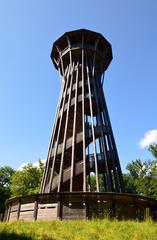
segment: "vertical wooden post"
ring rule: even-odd
[[[86,192],[87,185],[86,182],[86,175],[87,177],[86,170],[86,149],[85,136],[86,138],[85,133],[85,119],[84,121],[85,115],[85,108],[84,104],[85,105],[84,99],[85,95],[84,97],[85,92],[84,85],[84,70],[85,72],[84,65],[84,33],[82,33],[82,124],[83,140],[83,191]]]
[[[72,87],[73,83],[73,80],[74,62],[71,70],[70,90],[70,91],[68,99],[68,103],[66,113],[65,128],[64,133],[63,144],[61,157],[60,170],[59,174],[58,189],[57,191],[60,192],[61,188],[61,185],[63,177],[63,169],[64,159],[65,147],[67,135],[67,130],[69,117],[69,113],[71,100]]]
[[[44,192],[46,185],[46,181],[48,177],[49,168],[50,164],[50,162],[52,151],[54,140],[55,131],[56,127],[59,114],[60,110],[61,101],[64,94],[64,92],[62,88],[60,99],[59,97],[59,102],[57,108],[57,110],[55,116],[55,120],[52,132],[52,135],[51,135],[49,147],[48,154],[46,162],[46,164],[43,175],[40,191],[40,193],[44,193]],[[64,84],[63,89],[65,85],[65,80],[64,83],[61,84]]]
[[[38,210],[38,198],[37,195],[34,203],[34,209],[33,220],[36,221],[37,220]]]
[[[7,215],[7,222],[9,222],[10,218],[11,211],[12,203],[9,203],[9,205]]]
[[[88,195],[85,195],[85,203],[86,215],[86,219],[89,219],[89,210],[88,199]]]
[[[17,220],[19,220],[20,216],[21,204],[21,200],[19,199],[17,213]]]
[[[118,191],[124,192],[125,188],[124,190],[124,184],[122,176],[122,173],[119,161],[117,150],[115,142],[113,133],[111,124],[109,116],[108,111],[106,104],[105,98],[103,92],[102,88],[103,87],[99,88],[99,93],[101,97],[103,103],[104,109],[104,113],[106,116],[108,124],[109,127],[111,132],[110,136],[111,136],[112,143],[114,150],[115,156],[114,160],[115,158],[118,173],[116,181],[118,182],[119,180],[120,184],[119,187],[116,187],[120,190]]]
[[[64,111],[65,103],[65,97],[64,97],[62,106],[61,113],[60,117],[59,122],[58,132],[55,146],[53,147],[55,148],[54,151],[53,161],[52,165],[50,178],[49,185],[49,192],[51,192],[53,177],[55,164],[57,152],[59,140],[61,128],[62,120]],[[69,79],[71,67],[70,69],[70,66],[68,70],[66,82],[65,93],[67,92]]]
[[[60,220],[62,220],[62,216],[63,218],[62,213],[62,208],[63,208],[62,204],[61,195],[59,195],[57,203],[58,204],[57,207],[57,218]]]
[[[89,97],[90,111],[91,118],[92,128],[92,133],[94,148],[94,154],[95,166],[96,182],[96,189],[98,193],[99,191],[99,184],[98,169],[98,162],[97,157],[96,142],[94,129],[93,114],[92,98],[91,95],[92,97],[91,90],[90,81],[89,70],[88,63],[86,60],[87,75],[88,89],[89,93]]]
[[[105,169],[106,174],[103,175],[105,180],[106,186],[107,191],[112,191],[111,182],[109,171],[109,169],[107,161],[107,153],[106,155],[107,149],[104,138],[103,126],[102,119],[100,111],[100,106],[98,98],[97,90],[96,85],[96,81],[100,80],[96,78],[95,61],[97,48],[99,41],[100,38],[98,37],[95,42],[94,51],[93,61],[90,65],[90,70],[92,73],[92,77],[91,77],[94,90],[95,102],[96,100],[97,117],[98,123],[100,127],[101,137],[102,145],[101,147],[100,141],[100,137],[99,139],[99,143],[101,152],[101,156],[102,154],[104,155]],[[103,153],[102,151],[102,146],[103,147]]]
[[[77,68],[76,81],[75,96],[75,100],[74,113],[73,128],[73,132],[72,147],[71,165],[71,170],[70,185],[70,192],[74,191],[73,190],[73,183],[74,171],[74,167],[75,151],[75,146],[76,142],[75,144],[76,138],[76,120],[77,110],[78,94],[78,82],[79,78],[78,80],[79,67],[79,63],[78,61],[76,66]]]

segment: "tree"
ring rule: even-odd
[[[7,198],[6,196],[6,192],[3,186],[0,184],[0,216],[2,212],[3,213],[5,209],[5,201]]]
[[[153,143],[155,144],[150,145],[149,150],[153,156],[153,158],[154,156],[156,160],[157,158],[157,144]]]
[[[128,174],[123,174],[123,178],[125,189],[125,191],[126,193],[137,194],[137,189],[134,178],[130,175]]]
[[[44,165],[40,160],[39,162],[39,167],[35,167],[31,164],[26,165],[23,169],[22,171],[16,171],[12,178],[10,187],[11,189],[11,195],[14,196],[19,196],[31,194],[38,193],[39,191],[42,177]]]
[[[137,178],[143,175],[144,173],[143,164],[141,160],[139,159],[135,160],[137,161],[133,161],[130,163],[128,163],[126,168],[129,172],[129,175],[134,178]]]
[[[5,203],[6,199],[7,199],[11,196],[10,185],[11,179],[15,171],[14,169],[8,166],[3,166],[5,167],[0,167],[0,214],[4,212],[5,208]]]
[[[133,161],[127,165],[128,175],[127,173],[124,179],[125,181],[126,179],[125,185],[126,183],[126,192],[135,193],[149,196],[157,199],[157,159],[152,161],[148,160],[143,162],[139,159],[138,159],[134,161]]]
[[[8,166],[3,166],[5,167],[1,167],[0,170],[0,184],[5,187],[8,187],[10,184],[13,173],[14,175],[15,170],[12,168]]]
[[[148,149],[151,153],[152,155],[155,159],[151,161],[150,160],[144,161],[144,162],[139,159],[136,160],[131,162],[132,163],[128,163],[126,168],[128,171],[128,173],[124,175],[124,180],[126,187],[126,192],[141,194],[145,195],[150,196],[157,199],[157,144],[152,144]]]

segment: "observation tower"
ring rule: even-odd
[[[45,171],[41,187],[41,193],[62,192],[74,192],[78,191],[85,192],[103,192],[124,192],[124,187],[123,180],[115,142],[103,90],[104,73],[108,67],[112,59],[112,50],[110,44],[101,34],[87,30],[82,29],[77,31],[67,32],[56,41],[53,46],[51,56],[54,65],[61,75],[62,82],[61,93],[59,101],[48,154]],[[96,184],[94,189],[91,185],[91,177],[95,176]]]
[[[51,58],[55,67],[59,72],[61,79],[61,90],[48,152],[47,160],[39,194],[35,194],[24,196],[17,196],[6,201],[6,210],[3,218],[4,221],[23,220],[31,220],[74,219],[85,219],[100,218],[133,219],[144,220],[146,216],[150,216],[157,221],[157,200],[144,196],[125,193],[123,179],[119,160],[114,137],[103,91],[104,74],[108,67],[112,59],[112,51],[110,43],[100,34],[95,32],[84,29],[74,31],[67,32],[54,43],[52,49]]]

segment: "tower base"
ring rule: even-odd
[[[157,219],[157,200],[144,196],[129,194],[120,193],[96,192],[61,192],[59,193],[41,194],[37,194],[19,197],[17,197],[7,200],[6,205],[6,210],[3,221],[27,220],[31,221],[42,220],[49,220],[88,219],[98,218],[101,219],[105,218],[122,220],[131,219],[136,219],[142,221],[149,217],[156,221]]]

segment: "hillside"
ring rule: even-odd
[[[104,220],[80,221],[75,220],[71,221],[63,221],[41,222],[20,222],[4,223],[0,223],[0,240],[36,240],[40,239],[45,240],[77,240],[106,240],[110,239],[115,240],[153,240],[157,239],[157,223],[148,220],[144,222],[128,221],[123,221],[119,222],[115,220],[115,221]]]

